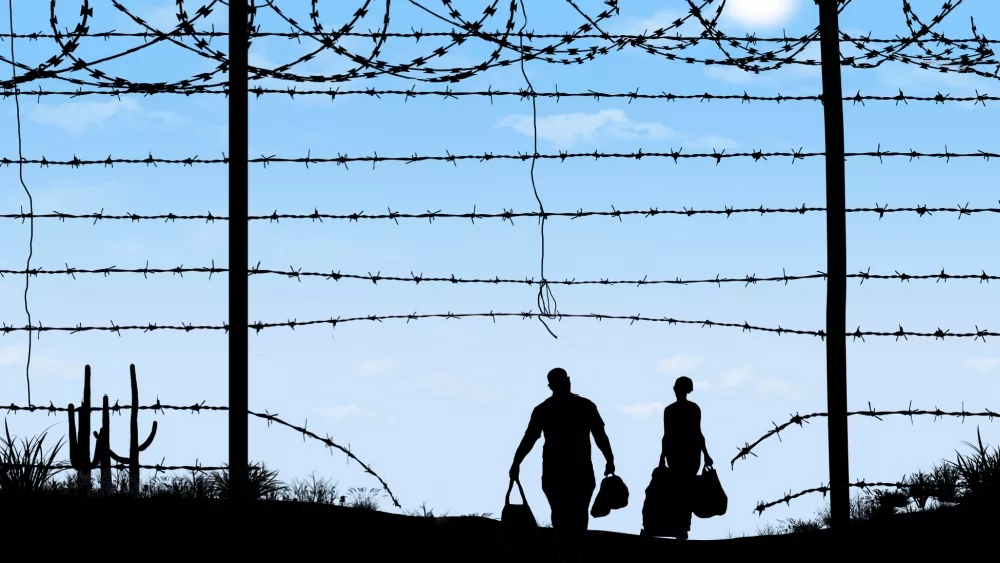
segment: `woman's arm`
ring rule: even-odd
[[[665,460],[668,441],[669,429],[668,421],[667,408],[664,408],[664,414],[663,418],[664,428],[664,432],[663,437],[661,441],[661,448],[660,463],[663,464]]]
[[[706,441],[701,429],[701,413],[699,408],[696,412],[696,427],[698,432],[701,451],[704,455],[705,466],[709,466],[713,465],[713,461],[707,450]]]

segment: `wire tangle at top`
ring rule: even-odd
[[[480,14],[468,16],[450,0],[405,0],[411,7],[450,29],[446,31],[390,31],[393,3],[357,0],[358,8],[335,24],[323,21],[328,6],[318,0],[310,0],[305,19],[288,14],[272,0],[259,0],[250,4],[248,49],[258,37],[270,36],[311,43],[306,53],[273,68],[250,66],[251,80],[272,79],[303,83],[338,83],[389,76],[425,83],[456,83],[495,68],[507,67],[522,61],[538,61],[559,65],[581,65],[616,51],[632,49],[660,58],[688,64],[722,65],[757,74],[791,65],[819,66],[819,61],[798,57],[819,35],[819,28],[798,38],[731,37],[721,30],[719,22],[726,9],[726,0],[685,0],[688,11],[666,26],[641,35],[612,35],[603,29],[619,15],[619,0],[606,0],[600,13],[588,13],[573,0],[562,0],[568,14],[582,22],[575,29],[557,34],[537,34],[515,29],[518,12],[526,11],[523,1],[509,0],[503,10],[500,0],[489,1]],[[116,0],[111,0],[111,7],[139,27],[131,36],[143,39],[138,46],[87,61],[77,53],[83,38],[123,37],[129,33],[90,32],[96,9],[91,0],[67,0],[81,5],[75,23],[61,30],[56,0],[49,0],[49,32],[16,35],[35,40],[52,39],[56,52],[35,67],[0,56],[0,60],[21,69],[21,75],[0,82],[0,87],[8,90],[42,79],[54,79],[82,87],[125,89],[136,91],[202,90],[223,86],[229,62],[225,51],[212,45],[212,39],[227,34],[196,29],[206,24],[214,10],[226,5],[220,0],[203,0],[201,5],[190,10],[185,0],[175,0],[176,25],[170,29],[159,29]],[[902,1],[902,17],[909,33],[883,40],[841,34],[840,39],[856,49],[856,55],[841,54],[841,65],[869,70],[892,60],[944,73],[967,73],[994,79],[1000,78],[1000,63],[994,58],[993,41],[980,34],[972,18],[970,38],[950,39],[938,29],[964,0],[948,0],[933,16],[920,16],[907,0]],[[157,44],[171,45],[210,62],[214,69],[177,80],[149,83],[110,74],[97,66],[138,52]],[[383,52],[390,39],[413,38],[415,47],[437,38],[443,43],[402,62],[385,59]],[[441,59],[475,39],[489,50],[478,63],[455,67],[442,66]],[[325,76],[295,71],[322,54],[333,54],[349,61],[350,69]],[[265,11],[288,26],[289,32],[260,32],[258,21]],[[354,50],[342,40],[361,35],[372,39],[368,50]],[[713,57],[695,56],[688,51],[701,44],[711,45],[719,54]],[[379,21],[377,30],[364,34],[358,31],[370,15]],[[678,30],[683,26],[701,26],[700,33],[681,36]],[[496,33],[485,30],[494,19],[504,22]],[[853,1],[842,0],[838,9],[843,12]],[[758,47],[763,43],[776,43],[776,47],[768,50]],[[547,42],[543,45],[525,45],[523,40]]]

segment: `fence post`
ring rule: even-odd
[[[846,335],[846,240],[844,128],[839,39],[838,0],[817,0],[819,9],[825,141],[827,248],[827,293],[826,334],[828,437],[830,482],[831,528],[844,534],[842,538],[846,539],[850,520],[848,425],[847,418]]]
[[[249,263],[248,250],[248,120],[248,40],[249,0],[228,0],[229,28],[229,91],[228,100],[229,154],[228,177],[229,213],[229,400],[228,423],[230,498],[239,501],[249,500],[248,405],[248,362],[249,315],[248,276],[242,275]]]

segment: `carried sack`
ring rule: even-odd
[[[592,517],[597,518],[607,516],[613,510],[627,507],[629,494],[627,487],[619,476],[611,474],[603,479],[590,513]]]
[[[653,470],[650,483],[646,489],[646,493],[642,511],[643,535],[650,536],[673,536],[682,526],[679,517],[676,494],[671,469],[662,464]]]
[[[722,516],[727,512],[728,498],[723,489],[717,473],[713,467],[706,465],[697,481],[697,488],[693,505],[693,514],[700,518],[710,518],[716,516]]]
[[[527,547],[533,544],[537,535],[537,523],[526,500],[519,480],[511,479],[501,517],[501,541],[504,546],[514,548]],[[513,487],[516,482],[523,504],[511,504],[510,498]]]

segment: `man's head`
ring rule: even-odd
[[[549,388],[555,393],[565,393],[570,391],[570,380],[566,371],[562,368],[554,368],[548,372],[547,378]]]
[[[693,391],[693,381],[689,378],[685,376],[677,378],[673,387],[675,394],[679,400],[685,399],[687,395]]]

